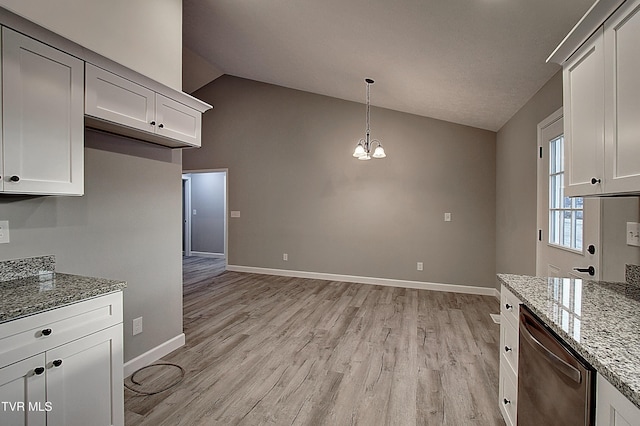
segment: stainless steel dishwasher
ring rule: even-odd
[[[519,323],[519,338],[517,422],[518,426],[539,425],[550,426],[595,425],[595,370],[582,358],[562,342],[552,330],[539,319],[525,306],[521,304]]]

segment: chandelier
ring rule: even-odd
[[[365,79],[366,85],[366,131],[365,138],[361,138],[358,143],[353,154],[353,156],[360,160],[370,160],[372,157],[377,159],[387,157],[381,143],[377,140],[370,140],[370,85],[374,83],[374,80],[367,78]],[[371,151],[374,146],[373,155]]]

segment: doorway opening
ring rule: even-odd
[[[228,253],[228,222],[227,218],[228,188],[227,169],[215,169],[217,170],[189,171],[182,174],[183,202],[183,256],[188,257],[194,257],[216,259],[226,269]]]

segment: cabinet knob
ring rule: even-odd
[[[54,360],[52,363],[54,367],[60,367],[58,366],[62,365],[62,360],[60,359],[56,359],[58,360]]]
[[[511,401],[505,398],[504,397],[503,402],[505,405],[512,403],[511,402]]]
[[[44,328],[41,332],[41,334],[45,336],[49,336],[52,332],[53,331],[49,328],[45,329]]]
[[[14,175],[10,177],[10,181],[13,182],[18,182],[20,179],[20,177],[16,175]]]
[[[160,128],[164,128],[164,126],[161,122],[158,127]]]
[[[593,255],[594,253],[595,255],[596,249],[594,245],[589,245],[587,250],[588,252],[589,253]]]
[[[511,350],[513,349],[507,346],[504,347],[505,352],[513,351]]]
[[[513,306],[511,304],[507,303],[506,302],[505,307],[507,310],[511,310]]]
[[[601,179],[593,177],[591,180],[591,184],[594,185],[601,183]]]
[[[45,370],[44,367],[38,367],[34,369],[34,373],[37,375],[41,375]]]
[[[156,122],[155,121],[151,121],[150,124],[150,125],[155,126],[156,124]]]

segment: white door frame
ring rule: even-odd
[[[224,179],[225,183],[224,188],[224,250],[225,268],[228,264],[229,255],[228,248],[228,225],[229,221],[228,202],[229,193],[228,172],[228,168],[220,168],[216,169],[205,169],[183,170],[183,176],[199,173],[224,173]],[[191,207],[190,190],[189,193],[189,212],[191,212]],[[190,219],[191,215],[189,213],[189,236],[191,232],[190,226],[191,227]],[[190,179],[189,181],[189,190],[190,188]]]
[[[183,234],[184,238],[183,253],[184,256],[191,256],[191,195],[191,177],[187,174],[186,176],[183,172],[182,179],[184,185],[183,202]]]

